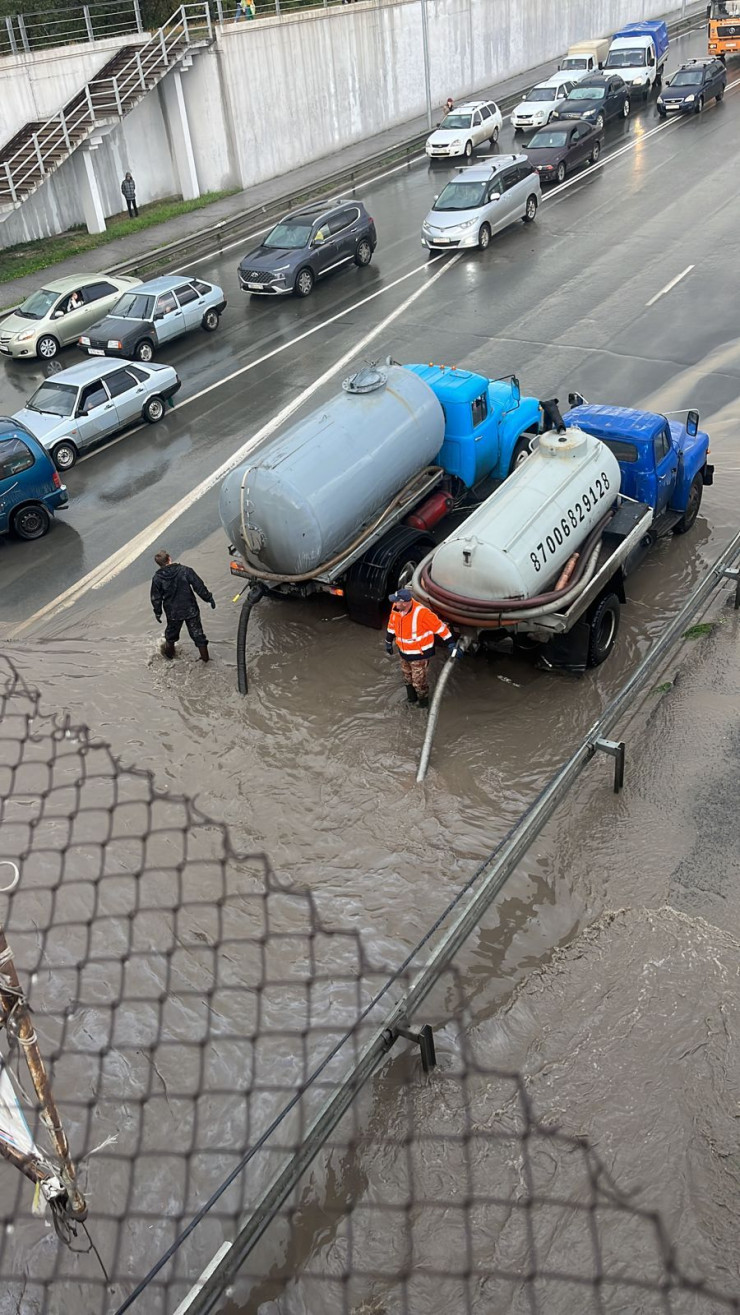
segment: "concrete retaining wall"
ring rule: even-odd
[[[362,0],[356,4],[257,21],[225,24],[212,48],[195,55],[192,66],[182,73],[182,87],[200,192],[255,184],[425,113],[421,0]],[[568,0],[427,0],[432,100],[436,113],[449,94],[457,99],[555,58],[575,41],[612,32],[625,23],[684,8],[678,0]],[[160,87],[106,136],[93,155],[106,216],[121,211],[120,180],[127,168],[134,174],[141,203],[181,191],[172,148],[172,132]],[[9,58],[3,102],[31,94],[35,113],[52,113],[84,79],[83,60],[93,60],[92,73],[105,61],[99,45],[93,49]],[[7,246],[84,222],[78,184],[82,162],[71,159],[41,189],[0,227],[0,245]]]

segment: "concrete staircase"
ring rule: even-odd
[[[28,122],[0,150],[0,223],[4,220],[41,186],[49,176],[84,142],[96,131],[121,119],[143,99],[172,69],[181,64],[185,57],[210,44],[214,36],[208,0],[185,4],[142,46],[124,47],[56,114],[44,122]]]

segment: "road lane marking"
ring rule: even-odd
[[[650,307],[669,292],[695,268],[695,264],[690,264],[680,273],[667,284],[648,301],[645,303],[646,307]]]
[[[261,428],[222,464],[186,495],[121,548],[68,589],[9,631],[8,639],[16,639],[38,621],[67,609],[92,589],[99,589],[119,575],[151,546],[177,520],[239,464],[258,446],[273,433],[325,384],[344,369],[393,323],[399,318],[460,260],[462,253],[457,253],[353,346]]]

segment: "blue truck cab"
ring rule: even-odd
[[[493,380],[473,372],[443,365],[407,364],[405,368],[412,371],[425,381],[439,400],[445,419],[445,439],[435,462],[469,488],[489,477],[504,479],[528,453],[531,437],[542,430],[542,415],[539,400],[521,396],[518,380],[514,377]]]
[[[22,539],[36,539],[46,534],[52,524],[54,512],[68,505],[68,493],[50,457],[28,430],[15,419],[0,417],[0,534],[13,532]]]
[[[691,528],[699,511],[704,485],[712,484],[714,469],[708,462],[709,435],[698,428],[699,418],[697,412],[689,411],[685,424],[673,422],[660,414],[633,409],[580,403],[566,413],[563,418],[566,425],[580,428],[603,441],[618,459],[621,472],[621,493],[653,509],[655,529],[661,534],[673,528],[681,532]],[[570,402],[579,401],[578,395],[571,395]]]

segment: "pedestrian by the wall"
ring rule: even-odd
[[[215,600],[205,584],[192,568],[173,561],[165,549],[156,553],[154,559],[158,568],[152,579],[150,595],[153,611],[160,624],[163,610],[167,619],[164,640],[161,649],[164,656],[171,659],[175,657],[175,646],[184,623],[202,661],[209,662],[208,641],[203,629],[195,594],[215,609]]]
[[[452,97],[448,97],[444,107],[444,115],[449,114],[454,108],[454,101]]]
[[[235,16],[235,21],[242,19],[254,19],[256,15],[256,9],[254,0],[238,0]]]
[[[439,637],[447,646],[454,658],[459,652],[449,627],[429,609],[414,600],[410,591],[402,588],[389,597],[392,607],[388,623],[386,639],[386,652],[392,655],[394,640],[398,649],[402,674],[405,683],[408,701],[423,708],[428,706],[429,694],[428,672],[430,660],[434,652],[435,637]]]
[[[138,209],[136,201],[136,184],[130,172],[127,172],[121,184],[121,191],[127,203],[128,213],[130,217],[138,217]]]

